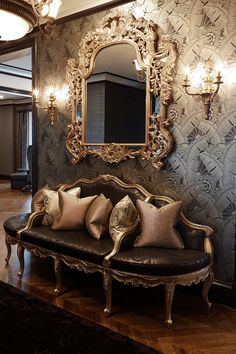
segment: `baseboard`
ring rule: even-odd
[[[0,175],[0,179],[6,179],[10,180],[10,176],[8,175]]]
[[[209,295],[210,301],[216,302],[234,308],[236,308],[236,284],[228,285],[223,283],[217,282],[215,282],[210,290]]]
[[[214,302],[228,306],[234,308],[236,308],[236,284],[227,284],[216,281],[217,282],[214,282],[209,292],[209,298],[210,302]],[[183,286],[179,287],[178,288],[179,291],[187,292],[192,294],[193,295],[201,297],[202,295],[202,288],[203,284],[202,282],[199,284],[190,286],[190,287]]]

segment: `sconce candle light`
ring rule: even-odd
[[[46,36],[52,36],[53,32],[53,22],[57,15],[62,2],[61,0],[30,0],[30,3],[33,9],[33,10],[37,17],[37,23],[41,32]],[[43,23],[39,22],[43,20]]]
[[[47,96],[47,105],[45,106],[39,106],[39,92],[37,89],[33,90],[33,99],[37,109],[40,109],[47,110],[49,114],[50,122],[51,126],[53,126],[55,121],[56,121],[57,111],[57,107],[56,96],[55,92],[53,88],[49,88]]]
[[[199,92],[190,92],[189,89],[191,85],[189,77],[189,73],[187,73],[185,77],[184,82],[182,85],[185,90],[186,93],[191,96],[194,96],[196,100],[197,100],[201,99],[204,104],[206,113],[206,118],[208,121],[211,115],[211,104],[213,101],[219,90],[221,84],[223,83],[221,74],[218,70],[218,75],[217,73],[215,80],[213,75],[214,73],[214,65],[213,60],[209,59],[207,60],[206,60],[203,66],[203,71],[204,73],[202,78],[201,76],[201,91]]]

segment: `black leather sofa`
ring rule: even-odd
[[[99,272],[103,274],[106,301],[105,314],[110,315],[112,308],[112,282],[113,278],[125,284],[130,284],[137,286],[152,287],[164,283],[166,296],[166,324],[172,324],[171,309],[176,284],[187,285],[204,281],[203,292],[203,297],[209,307],[208,292],[213,280],[213,272],[212,268],[213,258],[213,252],[210,237],[214,232],[209,226],[192,223],[181,212],[176,227],[180,234],[184,245],[184,249],[172,249],[153,247],[134,247],[134,243],[140,232],[140,225],[139,220],[131,229],[121,232],[114,242],[109,235],[97,240],[91,237],[87,230],[53,230],[48,226],[41,226],[45,211],[41,211],[30,214],[23,214],[7,219],[4,223],[6,235],[6,243],[8,251],[6,262],[9,262],[11,245],[17,243],[17,251],[20,264],[19,276],[23,276],[24,266],[24,253],[25,249],[40,257],[53,257],[55,266],[56,285],[55,292],[60,295],[61,283],[61,263],[63,262],[72,268],[88,273]],[[152,195],[141,186],[136,184],[126,184],[116,177],[108,175],[103,175],[91,180],[82,178],[71,185],[67,185],[63,188],[81,187],[81,198],[102,193],[115,205],[124,197],[128,195],[136,205],[137,198],[150,203],[159,208],[175,201],[165,196]]]

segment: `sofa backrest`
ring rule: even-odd
[[[131,198],[135,205],[137,198],[151,203],[159,208],[167,204],[175,202],[174,200],[166,196],[160,195],[154,195],[149,192],[139,184],[129,184],[122,181],[117,177],[110,175],[101,175],[93,179],[81,178],[72,184],[68,184],[64,190],[79,186],[81,187],[81,196],[82,198],[87,196],[103,194],[110,199],[113,204],[114,205],[127,195]],[[205,236],[210,236],[213,232],[212,228],[205,225],[196,224],[187,219],[185,215],[181,212],[176,228],[178,230],[185,245],[185,248],[199,250],[203,251],[205,248]]]
[[[81,196],[82,198],[87,196],[96,195],[103,193],[106,197],[110,199],[113,204],[114,205],[127,195],[131,198],[135,205],[137,199],[148,201],[152,195],[146,190],[141,186],[137,184],[128,184],[122,181],[118,178],[114,176],[110,175],[101,175],[93,179],[82,178],[74,183],[66,186],[65,190],[77,186],[81,186]]]

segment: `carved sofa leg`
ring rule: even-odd
[[[55,287],[54,291],[57,297],[61,292],[61,261],[60,257],[56,257],[55,259],[54,257],[54,269],[56,280],[56,289]]]
[[[106,300],[106,306],[104,310],[104,314],[107,318],[111,313],[112,301],[112,277],[109,271],[105,270],[104,269],[103,276],[103,281],[104,289]]]
[[[11,243],[10,243],[8,234],[6,232],[5,237],[5,242],[7,249],[7,255],[5,259],[6,265],[8,265],[11,254]]]
[[[208,296],[209,290],[213,283],[214,277],[214,275],[212,271],[211,271],[207,277],[204,282],[202,293],[203,299],[206,303],[209,309],[210,307],[211,309],[211,303],[209,301]]]
[[[17,249],[17,255],[19,260],[20,266],[20,268],[18,272],[18,276],[21,278],[23,276],[24,268],[24,252],[25,248],[20,244],[18,244]]]
[[[166,318],[165,323],[168,325],[172,325],[171,310],[172,304],[175,288],[175,284],[173,283],[167,283],[166,285],[165,283],[165,287],[166,305]]]

